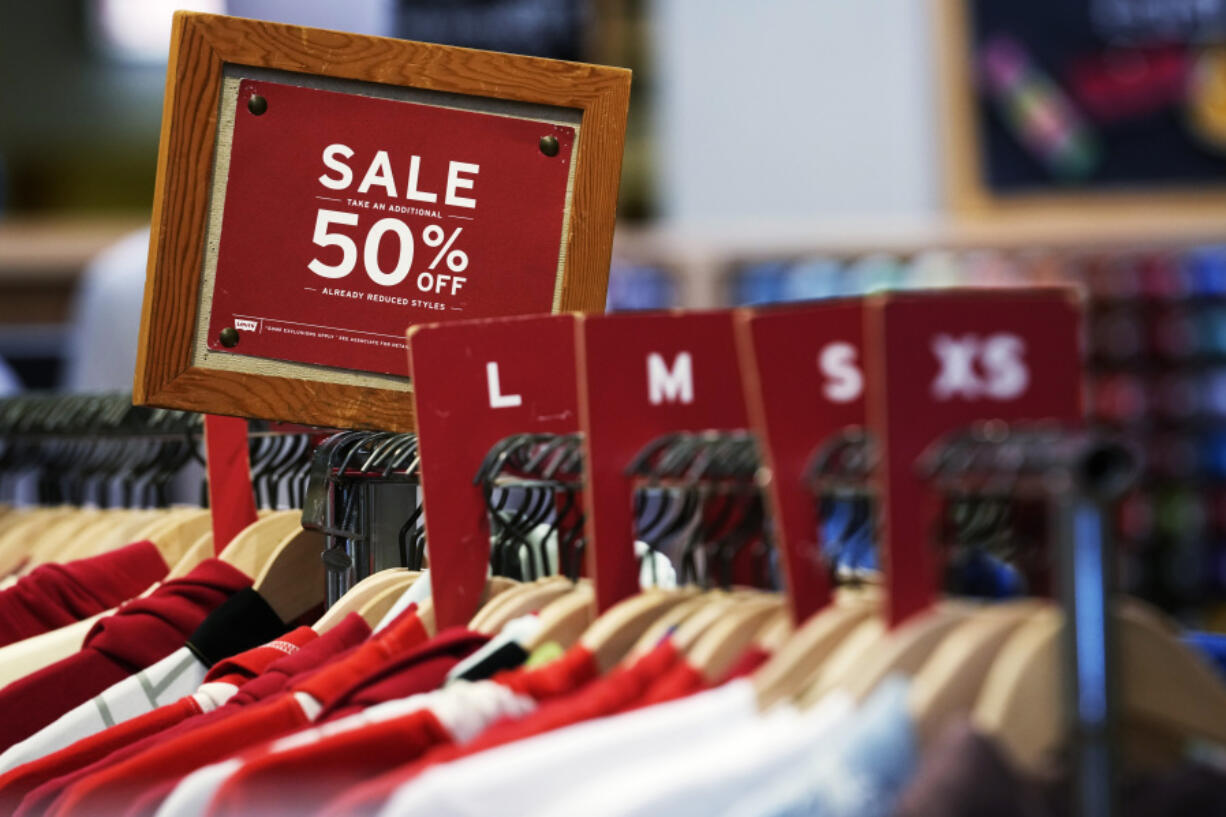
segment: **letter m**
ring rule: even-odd
[[[649,402],[653,405],[659,405],[666,402],[689,404],[693,402],[693,388],[692,361],[690,353],[684,351],[677,354],[670,369],[666,364],[663,356],[658,353],[649,353],[647,360],[647,369]]]

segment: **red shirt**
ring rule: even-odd
[[[156,547],[146,540],[95,556],[60,564],[49,563],[39,566],[12,586],[0,592],[0,647],[79,621],[114,607],[135,597],[166,575],[168,568]]]
[[[425,640],[427,634],[411,607],[383,631],[374,635],[361,647],[325,666],[304,681],[293,684],[289,690],[249,706],[241,712],[161,742],[157,745],[77,781],[68,787],[54,804],[51,814],[66,815],[72,813],[97,817],[123,814],[134,799],[141,797],[146,790],[167,780],[176,780],[198,768],[307,725],[311,722],[292,692],[306,692],[325,706],[355,680],[372,671],[395,652],[410,649]]]
[[[327,662],[367,638],[371,632],[369,626],[355,612],[293,654],[273,662],[260,675],[244,684],[223,706],[212,712],[187,718],[166,730],[145,736],[117,748],[94,762],[47,781],[26,796],[14,817],[38,817],[48,812],[69,786],[179,736],[242,712],[247,707],[283,690],[291,678]]]
[[[251,580],[245,574],[217,559],[203,561],[188,576],[164,583],[149,596],[128,602],[115,614],[97,622],[86,637],[81,651],[11,683],[0,691],[0,748],[5,749],[33,734],[72,709],[130,675],[148,667],[181,647],[210,612]]]
[[[0,776],[0,813],[12,813],[29,792],[49,781],[91,764],[118,749],[146,737],[163,731],[201,712],[200,706],[192,695],[179,700],[80,740],[60,750],[15,768]],[[311,629],[303,627],[284,635],[271,644],[252,649],[225,660],[214,666],[206,677],[205,681],[227,683],[237,686],[257,675],[268,666],[317,637]]]
[[[320,814],[336,817],[343,815],[377,815],[387,797],[401,785],[434,764],[446,762],[497,746],[592,718],[616,713],[640,698],[651,684],[680,662],[680,656],[670,642],[665,641],[628,668],[614,670],[603,678],[595,679],[598,670],[590,653],[581,647],[573,648],[557,661],[540,668],[503,673],[493,679],[546,702],[536,712],[521,719],[508,719],[491,726],[476,739],[462,746],[442,744],[424,753],[420,759],[353,786],[328,803]],[[553,690],[560,694],[540,696],[541,690]],[[379,724],[362,732],[367,733],[387,725]],[[567,689],[566,675],[571,675],[572,685]]]

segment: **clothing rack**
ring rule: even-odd
[[[1046,424],[1034,426],[986,423],[940,440],[917,465],[943,493],[1008,492],[1014,496],[1043,498],[1051,512],[1060,597],[1067,615],[1065,644],[1068,712],[1074,713],[1073,752],[1075,811],[1084,817],[1107,817],[1115,813],[1116,737],[1116,696],[1113,668],[1115,662],[1111,602],[1113,596],[1111,508],[1135,483],[1142,469],[1139,455],[1127,445],[1099,432],[1059,428]]]
[[[323,555],[327,579],[327,603],[331,605],[362,579],[384,568],[419,564],[424,554],[424,530],[420,524],[422,513],[418,490],[420,461],[416,434],[369,431],[343,431],[324,439],[313,451],[303,506],[302,527],[325,533],[326,548]],[[405,515],[406,506],[413,509]]]

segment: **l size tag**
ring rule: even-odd
[[[490,527],[482,489],[473,479],[492,445],[510,435],[520,433],[572,434],[579,429],[575,350],[575,315],[564,315],[486,320],[415,327],[409,333],[409,354],[419,430],[420,471],[436,620],[440,627],[465,625],[479,605],[490,559]]]
[[[737,338],[751,423],[762,447],[764,488],[771,507],[775,545],[784,566],[793,616],[798,625],[830,600],[829,571],[822,558],[817,501],[804,476],[814,454],[834,433],[865,424],[866,375],[864,370],[862,301],[850,300],[758,311],[744,310],[737,312]]]
[[[1049,419],[1069,424],[1082,421],[1081,304],[1075,289],[1055,287],[1023,290],[975,290],[880,295],[870,301],[866,317],[866,346],[869,360],[868,419],[882,454],[875,478],[882,514],[881,541],[892,625],[929,606],[937,591],[940,566],[933,540],[936,529],[937,499],[916,468],[917,459],[939,436],[989,419],[1013,422]]]
[[[633,483],[624,470],[646,444],[669,432],[743,429],[748,426],[730,311],[700,313],[594,316],[583,317],[578,324],[581,426],[585,436],[586,474],[586,529],[592,554],[598,605],[601,611],[638,591],[639,579],[634,557]]]

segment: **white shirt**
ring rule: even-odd
[[[753,686],[748,680],[736,680],[718,688],[675,701],[569,726],[435,767],[396,791],[385,805],[380,817],[403,817],[498,814],[502,817],[539,814],[544,796],[551,798],[573,787],[584,788],[594,771],[638,758],[648,765],[670,755],[687,752],[731,728],[759,720]],[[616,786],[624,789],[633,778],[621,778]]]
[[[687,740],[685,746],[665,755],[611,757],[598,767],[601,773],[568,787],[560,796],[551,796],[546,806],[535,812],[542,817],[582,814],[586,817],[644,817],[658,815],[706,817],[720,812],[733,799],[770,777],[773,771],[828,739],[833,730],[853,713],[853,699],[838,693],[823,700],[814,710],[803,713],[785,705],[733,728],[722,729],[704,741]]]
[[[366,726],[428,708],[458,744],[469,741],[495,720],[505,717],[521,717],[535,710],[536,701],[491,681],[470,682],[457,680],[444,689],[379,704],[344,718],[300,731],[273,741],[260,754],[282,752],[318,741],[326,737]],[[242,768],[244,760],[240,757],[205,766],[184,778],[163,802],[155,817],[204,817],[214,795],[235,772]]]
[[[116,683],[95,697],[79,705],[39,731],[0,754],[0,773],[45,756],[113,726],[178,700],[197,691],[209,669],[185,646],[147,668]]]

